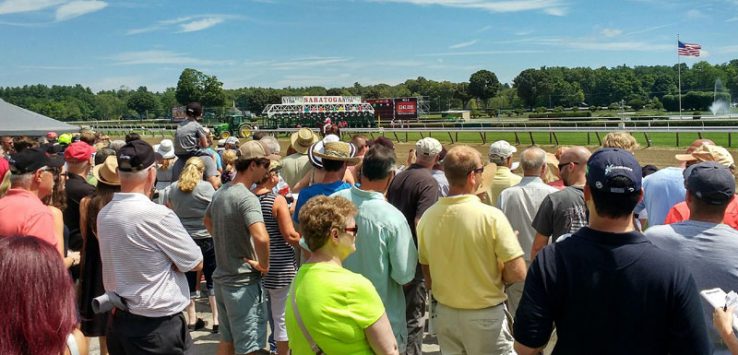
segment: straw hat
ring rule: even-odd
[[[307,153],[311,145],[319,141],[319,136],[312,131],[308,128],[301,128],[290,136],[290,144],[293,149],[303,155]]]
[[[173,159],[175,156],[174,150],[173,143],[170,139],[163,139],[161,142],[153,147],[154,151],[162,156],[163,159]]]
[[[350,165],[355,165],[362,159],[358,157],[355,157],[356,149],[351,143],[341,142],[328,142],[324,144],[322,151],[313,151],[313,155],[323,160],[343,161]]]
[[[93,168],[92,173],[98,182],[107,185],[116,186],[120,186],[120,181],[117,172],[118,165],[116,156],[112,155],[107,157],[105,161],[101,164],[97,165]]]

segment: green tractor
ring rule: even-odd
[[[241,113],[230,113],[223,118],[221,123],[214,124],[214,134],[220,139],[224,139],[233,136],[243,138],[251,136],[251,134],[253,127],[250,121],[245,118]]]

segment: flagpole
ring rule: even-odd
[[[681,70],[679,50],[679,34],[677,34],[677,45],[678,51],[677,49],[678,67],[678,87],[679,95],[678,93],[679,111],[679,118],[682,119],[682,109],[681,98],[682,94],[681,83]]]

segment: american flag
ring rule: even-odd
[[[701,45],[697,44],[684,43],[680,41],[678,41],[678,55],[683,56],[692,56],[699,57],[700,53]]]

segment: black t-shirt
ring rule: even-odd
[[[710,348],[699,296],[693,279],[689,272],[668,253],[656,247],[638,232],[618,234],[600,232],[584,227],[567,239],[544,248],[536,257],[528,271],[523,294],[515,317],[514,332],[516,341],[529,347],[537,348],[546,345],[554,325],[557,329],[558,341],[552,354],[708,354]]]
[[[587,213],[587,209],[584,200],[584,193],[582,187],[569,186],[561,190],[550,194],[544,198],[537,213],[532,222],[533,228],[539,233],[545,236],[551,236],[555,242],[562,235],[575,232],[580,228],[587,225],[588,218]]]
[[[82,177],[76,174],[69,173],[65,186],[65,190],[67,199],[67,206],[63,213],[64,224],[69,228],[69,240],[68,249],[77,251],[81,250],[83,242],[80,230],[80,202],[84,197],[92,195],[95,191],[95,187],[91,185]]]
[[[404,171],[398,174],[392,181],[387,192],[387,201],[402,212],[410,226],[413,238],[417,247],[417,238],[415,224],[415,220],[420,218],[426,210],[438,200],[440,194],[437,181],[433,178],[431,170],[416,164],[413,164]]]

